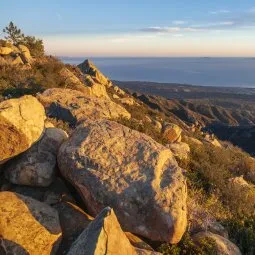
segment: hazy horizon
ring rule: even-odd
[[[205,86],[255,88],[255,77],[254,73],[255,67],[255,58],[184,58],[158,58],[142,58],[120,57],[116,58],[104,57],[93,57],[89,59],[106,75],[112,80],[127,81],[140,81],[166,83],[175,83],[192,85]],[[87,57],[59,57],[64,63],[75,64],[79,64],[84,61]]]
[[[47,0],[40,2],[35,2],[31,0],[20,2],[12,0],[1,3],[2,12],[0,19],[0,27],[4,28],[11,20],[27,34],[34,35],[43,39],[45,45],[46,53],[51,55],[76,57],[80,56],[103,57],[250,57],[255,56],[255,3],[245,0],[241,2],[236,0],[214,1],[201,1],[191,2],[187,0],[181,1],[168,1],[164,0],[159,3],[149,0],[121,2],[112,0],[92,2],[75,0],[71,2],[65,0],[60,3]],[[1,38],[4,33],[0,33]]]

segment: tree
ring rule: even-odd
[[[9,40],[15,45],[16,45],[23,41],[24,39],[24,35],[18,27],[14,25],[15,24],[11,21],[8,26],[3,29],[3,32],[7,34],[7,36],[5,36],[5,39]]]
[[[33,36],[25,36],[24,39],[23,43],[29,48],[30,52],[33,57],[40,57],[44,55],[44,48],[43,41],[40,39],[38,39]]]

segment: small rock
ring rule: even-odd
[[[189,157],[190,152],[190,148],[188,144],[183,142],[179,142],[177,143],[172,143],[167,145],[167,147],[171,150],[175,157],[181,160],[187,160]]]
[[[181,135],[182,131],[182,129],[178,126],[172,123],[168,123],[164,125],[162,130],[163,136],[169,143],[175,142],[180,140]]]

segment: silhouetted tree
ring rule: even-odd
[[[5,36],[5,39],[10,40],[14,45],[18,44],[24,40],[24,35],[21,31],[21,29],[20,29],[11,21],[8,26],[3,29],[3,32],[7,34],[7,36]]]

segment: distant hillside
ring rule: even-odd
[[[254,139],[255,135],[254,131],[255,127],[255,89],[243,88],[229,88],[207,87],[192,86],[186,85],[139,82],[117,82],[118,85],[132,92],[136,91],[133,95],[140,100],[152,108],[164,112],[167,116],[174,115],[183,121],[191,124],[197,122],[207,131],[215,133],[220,139],[229,141],[239,146],[251,154],[255,153]]]

